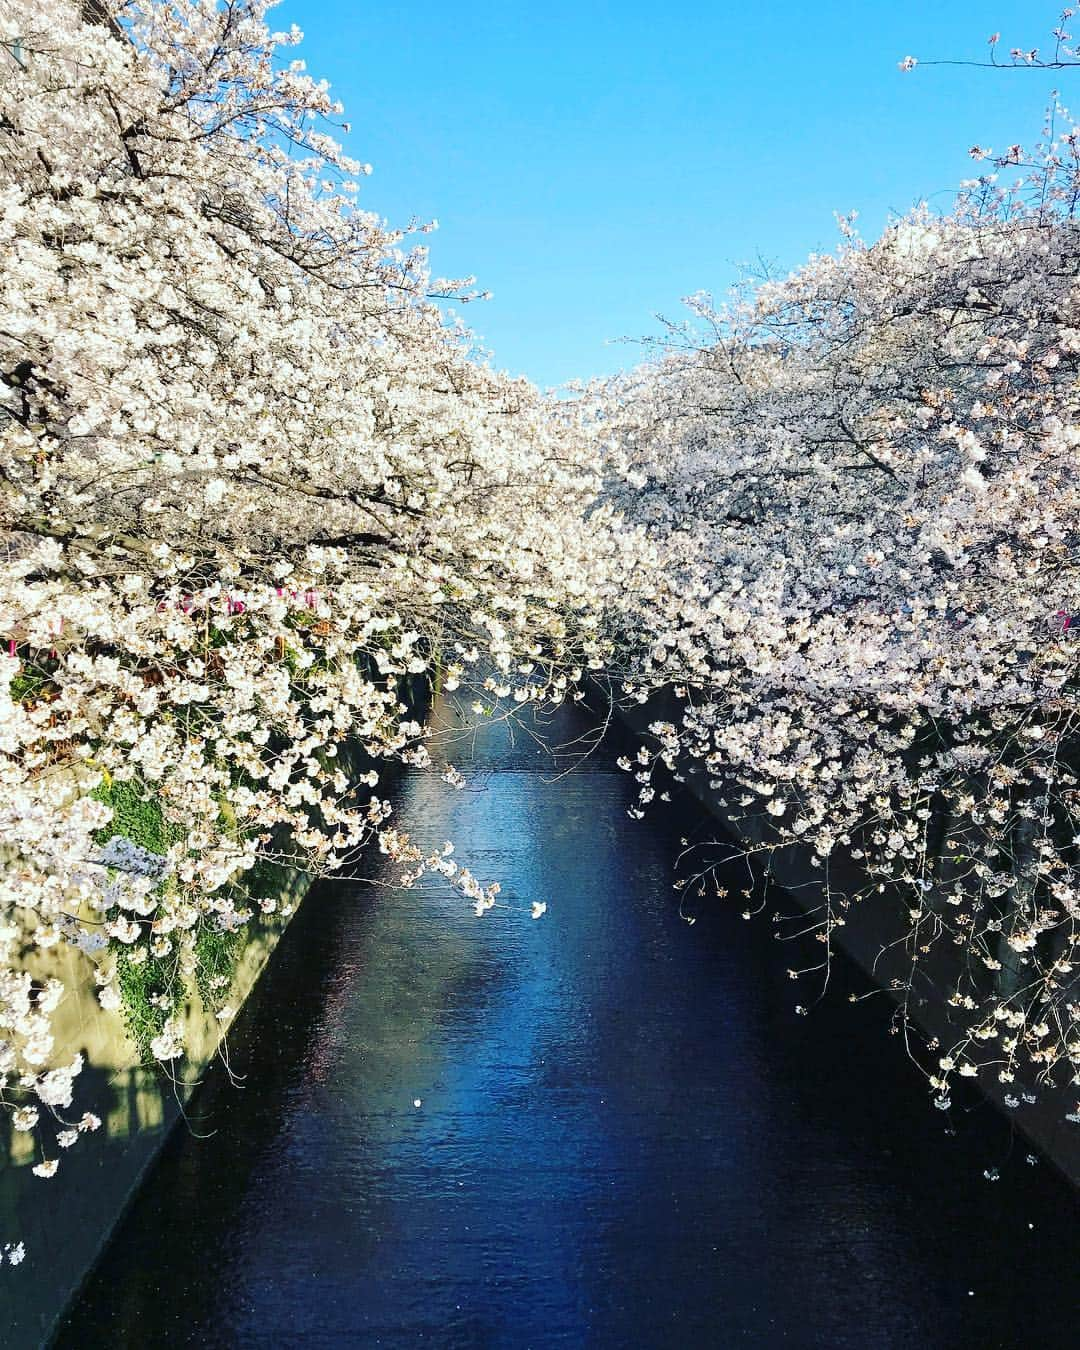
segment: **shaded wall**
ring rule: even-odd
[[[1002,1084],[991,1071],[982,1071],[975,1081],[983,1095],[1010,1118],[1019,1132],[1034,1142],[1074,1185],[1080,1186],[1080,1125],[1066,1119],[1067,1113],[1076,1111],[1076,1098],[1069,1088],[1040,1088],[1019,1082]],[[907,984],[912,978],[912,965],[898,936],[907,930],[903,919],[912,901],[899,887],[886,888],[880,896],[850,905],[844,926],[834,931],[833,942],[857,961],[877,985],[887,989],[893,979]],[[937,1037],[946,1048],[957,1040],[959,1031],[943,992],[955,983],[955,972],[943,943],[921,961],[919,974],[908,1000],[908,1016],[929,1037]],[[823,904],[827,890],[823,870],[812,866],[813,849],[799,843],[772,850],[769,864],[773,878],[803,908],[811,912]],[[765,810],[741,810],[736,824],[733,811],[721,805],[722,792],[709,787],[709,774],[698,765],[684,766],[685,786],[733,836],[739,834],[757,844],[772,844],[777,837]],[[648,742],[648,726],[660,720],[679,723],[682,704],[671,694],[661,694],[642,706],[614,709],[620,721]],[[834,900],[863,893],[872,882],[856,861],[838,851],[828,863],[828,888]],[[923,898],[927,909],[944,903],[944,894],[932,890]],[[1014,981],[1016,973],[1003,957],[999,982]],[[606,692],[595,689],[590,697],[595,706],[608,708]],[[1020,1099],[1019,1107],[1007,1106],[1005,1097]],[[1037,1097],[1033,1103],[1024,1099],[1024,1090]]]
[[[48,972],[65,981],[67,993],[54,1016],[57,1064],[80,1052],[86,1063],[75,1081],[75,1100],[65,1116],[77,1119],[87,1110],[99,1116],[103,1124],[95,1133],[82,1135],[71,1151],[50,1150],[61,1159],[59,1172],[51,1179],[35,1178],[30,1169],[40,1158],[34,1135],[11,1131],[9,1114],[0,1114],[0,1212],[5,1218],[4,1228],[25,1243],[27,1254],[21,1267],[0,1269],[0,1343],[8,1350],[40,1345],[92,1266],[132,1194],[218,1049],[224,1029],[196,994],[186,1006],[184,1021],[188,1051],[173,1082],[155,1065],[142,1064],[119,1011],[107,1012],[98,1004],[91,965],[79,952],[67,947],[53,955]],[[239,958],[227,999],[237,1009],[246,1000],[288,922],[276,916],[257,920]],[[299,904],[311,880],[299,872],[283,873],[275,898]]]

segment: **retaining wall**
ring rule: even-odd
[[[1077,1089],[1017,1083],[1003,1084],[987,1069],[974,1080],[982,1094],[1010,1118],[1018,1131],[1032,1141],[1074,1186],[1080,1186],[1080,1124],[1069,1121],[1066,1115],[1077,1112]],[[905,917],[912,899],[898,887],[887,888],[880,895],[851,904],[844,927],[834,930],[833,941],[886,990],[894,979],[907,984],[912,978],[912,963],[903,943],[895,940],[906,931]],[[945,992],[956,983],[947,948],[939,943],[939,949],[922,958],[908,1002],[908,1016],[929,1037],[935,1037],[947,1048],[959,1038]],[[811,912],[824,904],[826,893],[825,872],[812,864],[813,851],[806,845],[793,844],[773,849],[769,858],[772,877],[803,908]],[[721,792],[710,787],[708,774],[698,766],[687,766],[685,785],[733,838],[739,834],[757,844],[771,844],[777,838],[765,810],[739,816],[737,825],[731,810],[721,804]],[[621,722],[646,741],[652,740],[647,727],[658,721],[679,722],[681,704],[671,695],[662,695],[639,707],[613,709]],[[855,861],[838,853],[828,862],[828,887],[834,901],[866,892],[871,880]],[[943,894],[932,891],[923,900],[928,909],[945,900]],[[1002,952],[1003,970],[999,982],[1017,978]],[[609,704],[606,693],[598,690],[592,695],[597,706]],[[1020,1100],[1018,1107],[1009,1107],[1005,1097]],[[1034,1102],[1025,1101],[1024,1091],[1036,1097]]]

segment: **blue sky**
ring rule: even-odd
[[[561,0],[529,5],[485,0],[418,0],[400,7],[378,0],[284,0],[270,21],[279,28],[296,21],[307,35],[299,51],[313,75],[329,79],[352,124],[348,150],[375,167],[363,190],[362,204],[398,225],[413,216],[439,219],[441,229],[429,238],[434,272],[448,277],[474,273],[495,299],[463,311],[498,366],[547,386],[636,365],[644,353],[617,339],[657,333],[657,313],[678,318],[682,296],[703,288],[722,293],[758,253],[786,270],[837,240],[833,212],[856,209],[866,238],[921,197],[945,206],[960,179],[974,172],[966,148],[1036,138],[1051,88],[1080,109],[1080,72],[984,71],[953,67],[897,71],[902,56],[985,57],[987,35],[1000,29],[1003,45],[1048,46],[1058,9],[1037,1],[874,4],[852,0],[773,0],[772,4]]]

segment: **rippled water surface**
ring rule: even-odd
[[[607,746],[566,777],[528,737],[496,725],[447,747],[444,754],[472,777],[459,793],[433,773],[407,776],[398,789],[399,823],[428,847],[452,838],[461,862],[502,884],[504,905],[480,919],[446,887],[412,891],[342,882],[324,885],[306,901],[232,1039],[245,1090],[213,1082],[196,1107],[204,1139],[179,1132],[168,1147],[59,1338],[62,1347],[415,1347],[849,1347],[853,1350],[1072,1347],[1078,1344],[1077,1201],[1045,1164],[1026,1165],[1027,1148],[983,1108],[952,1124],[932,1110],[878,999],[850,1007],[843,983],[864,984],[841,968],[829,998],[806,1018],[792,1012],[801,990],[783,976],[793,956],[771,939],[770,906],[754,923],[741,921],[743,870],[729,868],[730,899],[686,902],[697,922],[684,923],[671,883],[680,837],[707,838],[711,828],[686,799],[639,823],[626,817],[632,787]],[[548,734],[563,742],[583,730],[569,713]],[[550,903],[540,922],[528,918],[531,900]]]

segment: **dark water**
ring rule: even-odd
[[[793,1015],[801,989],[783,975],[794,954],[771,940],[770,910],[751,924],[741,921],[743,871],[730,870],[731,901],[696,901],[694,926],[681,921],[670,879],[680,836],[704,837],[711,828],[686,800],[641,823],[626,817],[631,787],[606,750],[557,782],[544,753],[495,727],[447,756],[480,778],[459,793],[432,774],[412,774],[400,786],[400,823],[428,846],[454,839],[458,857],[484,878],[501,878],[505,905],[480,919],[447,889],[404,891],[336,882],[308,899],[235,1036],[234,1063],[248,1075],[246,1090],[212,1085],[199,1106],[213,1138],[175,1137],[60,1336],[62,1347],[754,1347],[1054,1349],[1078,1344],[1077,1199],[1043,1162],[1033,1166],[984,1107],[953,1123],[934,1110],[888,1027],[885,1002],[846,1003],[842,964],[835,992],[807,1018]],[[532,899],[550,902],[540,922],[527,917]],[[554,730],[563,739],[581,729],[570,718]]]

